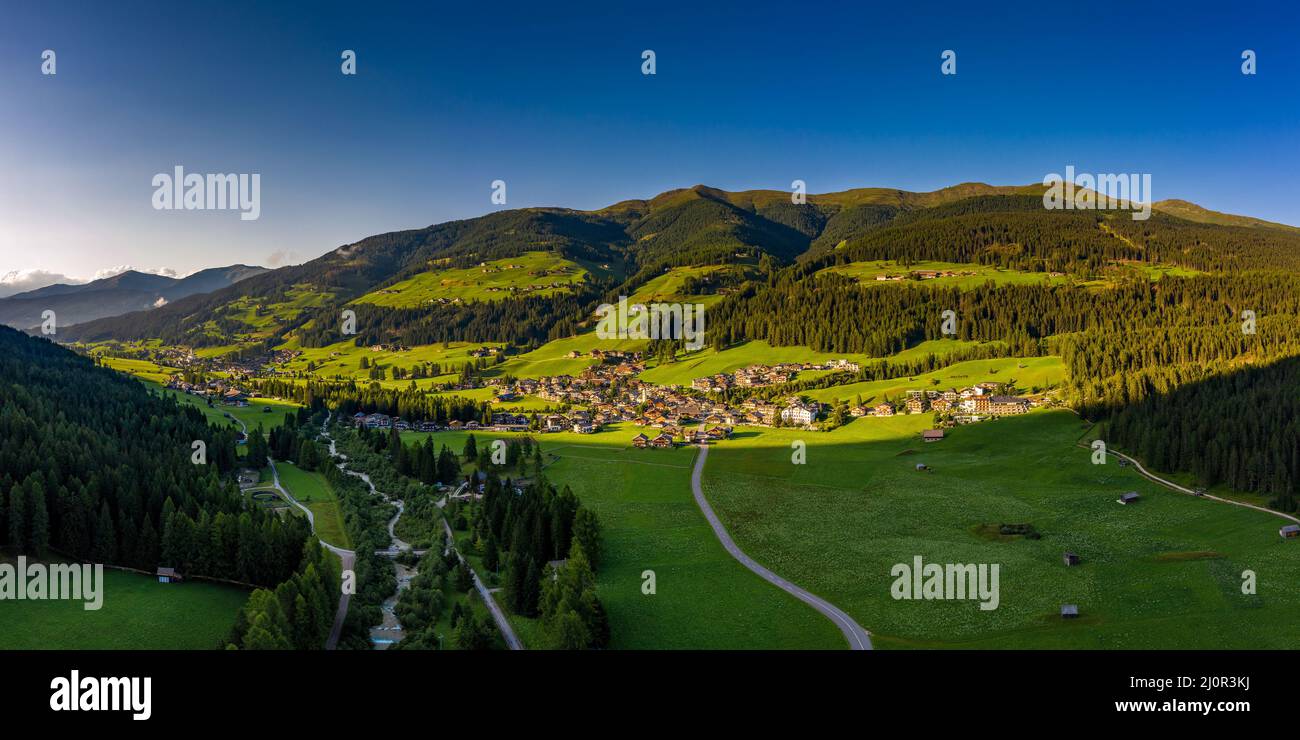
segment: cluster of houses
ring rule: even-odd
[[[876,275],[875,280],[879,282],[890,281],[900,281],[911,278],[911,279],[928,280],[947,277],[970,276],[978,274],[972,271],[942,270],[914,270],[906,273],[889,273]]]
[[[229,406],[244,407],[249,406],[249,399],[256,396],[256,392],[247,392],[225,381],[214,380],[203,383],[192,383],[185,381],[178,376],[173,376],[164,386],[169,389],[186,393]]]
[[[719,441],[729,438],[732,432],[732,428],[727,426],[717,426],[705,429],[701,424],[701,428],[685,432],[682,437],[685,444],[702,444],[713,441]],[[663,431],[651,438],[646,433],[638,433],[632,440],[632,445],[637,448],[669,448],[677,445],[677,437],[668,431]]]
[[[599,432],[599,424],[593,421],[592,413],[579,410],[561,414],[548,414],[538,417],[506,412],[493,413],[489,425],[475,420],[466,421],[452,420],[443,425],[433,421],[412,421],[380,413],[357,412],[352,416],[354,427],[384,430],[431,432],[469,430],[480,430],[498,432],[526,432],[534,429],[533,422],[536,417],[538,425],[535,431],[546,432],[570,431],[582,434]]]
[[[1026,413],[1034,406],[1041,402],[1022,397],[996,394],[1001,387],[998,383],[984,382],[968,388],[943,390],[910,390],[903,402],[896,404],[886,402],[870,407],[860,405],[850,408],[851,416],[890,416],[903,413],[916,414],[931,412],[952,415],[954,420],[960,423],[976,422],[988,417],[1015,415]]]
[[[548,284],[532,284],[521,286],[508,286],[504,287],[492,286],[485,289],[490,293],[502,292],[515,293],[523,293],[554,289],[563,289],[573,287],[566,283],[555,282]]]
[[[692,379],[692,388],[704,392],[722,392],[732,387],[758,387],[782,384],[793,380],[799,371],[828,370],[855,372],[860,368],[857,364],[843,359],[836,359],[825,363],[797,362],[778,363],[774,365],[755,364],[729,373],[721,373],[706,377]]]
[[[630,365],[640,365],[641,361],[641,353],[637,352],[610,350],[602,350],[597,348],[592,350],[589,354],[590,357],[601,362],[611,361],[621,363],[626,363]],[[572,350],[566,354],[566,358],[573,359],[580,358],[587,355],[581,350]]]

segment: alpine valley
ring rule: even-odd
[[[0,331],[1,504],[8,549],[195,576],[180,607],[205,615],[186,633],[168,632],[179,647],[534,648],[1300,648],[1300,591],[1269,587],[1300,580],[1300,541],[1294,539],[1300,462],[1300,229],[1173,200],[1156,202],[1144,221],[1127,210],[1046,210],[1043,187],[964,184],[926,193],[869,187],[794,200],[786,191],[729,192],[700,185],[590,211],[534,207],[372,236],[295,267],[230,268],[193,289],[132,273],[111,284],[47,288],[0,301],[0,320],[30,332]],[[601,337],[598,310],[619,302],[702,306],[704,346],[693,350],[680,338]],[[890,593],[897,564],[992,564],[999,595],[901,599]],[[110,630],[51,631],[73,618],[51,605],[0,604],[3,619],[53,640],[103,648]],[[107,627],[152,610],[163,587],[132,571],[111,571],[128,597],[109,599],[93,619]],[[40,336],[41,310],[62,315],[53,344]],[[337,579],[355,571],[356,594],[338,601]],[[194,439],[205,440],[207,466],[190,465]],[[1243,571],[1257,576],[1261,599],[1243,589]],[[726,548],[729,542],[761,566],[752,569]]]

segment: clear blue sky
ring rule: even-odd
[[[1180,197],[1216,209],[1300,225],[1300,14],[1291,3],[1121,3],[1109,10],[1076,3],[707,3],[439,3],[392,10],[360,2],[258,8],[250,3],[26,3],[5,7],[0,25],[0,271],[38,268],[82,278],[118,265],[185,272],[216,264],[300,262],[367,235],[487,213],[492,180],[506,180],[510,206],[549,205],[590,208],[700,182],[728,189],[785,188],[798,177],[815,193],[870,185],[929,190],[964,181],[1023,185],[1073,164],[1082,172],[1151,172],[1155,199]],[[151,177],[180,163],[192,172],[260,172],[262,218],[245,222],[232,213],[153,211]],[[338,69],[343,48],[358,52],[358,75],[347,78]],[[940,76],[940,52],[957,51],[958,75]],[[1239,73],[1243,48],[1258,52],[1259,74]],[[40,75],[41,51],[57,51],[57,76]],[[640,74],[642,49],[657,52],[657,76]]]

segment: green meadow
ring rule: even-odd
[[[175,368],[164,366],[149,360],[138,360],[104,356],[99,359],[103,366],[127,373],[151,382],[159,384],[164,383],[176,372]]]
[[[348,550],[352,546],[344,526],[337,496],[330,485],[321,474],[311,471],[305,471],[288,462],[277,462],[276,467],[279,473],[281,484],[301,503],[312,511],[317,537],[328,543]]]
[[[285,300],[272,302],[249,296],[241,297],[229,303],[225,309],[227,317],[241,322],[253,327],[260,332],[268,332],[280,324],[293,320],[306,309],[322,306],[329,295],[308,284],[299,284],[291,287],[286,291]]]
[[[715,273],[728,271],[736,268],[717,265],[692,267],[675,267],[668,270],[663,274],[648,281],[634,292],[628,299],[628,305],[662,302],[687,302],[703,304],[707,306],[724,298],[719,293],[700,295],[687,293],[685,283],[689,279],[699,279]]]
[[[1074,446],[1086,427],[1072,413],[1058,409],[954,428],[942,442],[926,444],[918,438],[930,415],[859,419],[830,433],[748,428],[712,449],[704,477],[706,495],[741,547],[766,566],[843,608],[871,632],[878,648],[1300,648],[1295,618],[1300,595],[1292,586],[1300,577],[1300,543],[1279,539],[1280,518],[1166,490],[1115,464],[1091,465],[1089,450]],[[970,600],[894,600],[892,568],[919,555],[928,563],[999,564],[1000,604],[987,612]],[[998,535],[1000,524],[1031,524],[1042,539]],[[1242,594],[1243,571],[1256,572],[1258,594]],[[806,464],[792,464],[792,443],[806,442]],[[1062,604],[1077,604],[1081,617],[1066,621],[1058,616]],[[1119,494],[1138,490],[1142,500],[1128,507],[1116,503]],[[1068,568],[1061,561],[1065,551],[1080,555],[1082,564]]]
[[[102,590],[102,609],[84,610],[82,601],[60,600],[30,601],[0,600],[0,650],[34,650],[47,649],[70,650],[173,650],[214,649],[220,647],[248,597],[247,590],[233,586],[196,581],[161,585],[153,576],[104,568]],[[13,558],[0,555],[0,561],[14,563]]]
[[[1065,368],[1058,356],[1023,358],[998,358],[958,362],[938,370],[906,378],[895,378],[857,383],[809,391],[803,394],[815,400],[829,402],[840,399],[852,402],[861,395],[864,403],[880,402],[886,399],[898,399],[909,390],[932,389],[941,390],[972,385],[981,382],[1011,383],[1023,392],[1042,390],[1057,385],[1065,379]]]
[[[743,550],[767,567],[846,610],[871,632],[877,648],[1300,648],[1293,620],[1300,598],[1288,585],[1300,578],[1300,548],[1277,536],[1281,518],[1168,491],[1115,464],[1092,466],[1089,450],[1075,446],[1086,426],[1067,410],[1042,410],[950,430],[946,440],[928,445],[919,439],[931,415],[861,418],[832,432],[740,427],[733,439],[713,445],[703,478],[707,497]],[[695,449],[637,450],[628,446],[638,428],[623,425],[594,435],[537,435],[550,462],[544,474],[556,485],[567,485],[602,517],[608,554],[597,575],[618,648],[842,648],[843,638],[828,620],[749,573],[722,550],[692,499],[689,480]],[[999,607],[985,612],[972,600],[894,600],[891,569],[919,555],[928,563],[999,564]],[[1030,524],[1042,539],[998,534],[1001,524]],[[460,451],[467,433],[435,433],[435,443]],[[641,594],[641,574],[648,569],[656,574],[657,594]],[[1258,594],[1242,594],[1242,572],[1257,573]],[[1065,621],[1058,616],[1062,604],[1078,604],[1080,619]],[[1117,496],[1133,489],[1143,496],[1134,506],[1118,505]],[[806,443],[806,464],[792,463],[793,442]],[[1061,559],[1066,551],[1081,555],[1082,564],[1066,568]],[[500,435],[477,434],[480,444]]]
[[[369,365],[379,365],[387,368],[398,367],[409,369],[417,364],[432,363],[441,365],[443,376],[415,381],[418,387],[427,387],[433,384],[454,380],[462,365],[476,361],[469,353],[474,349],[499,345],[462,342],[452,342],[418,346],[402,351],[385,350],[377,351],[356,345],[351,341],[345,341],[318,348],[300,347],[294,339],[282,345],[284,349],[298,350],[302,353],[290,361],[280,365],[279,369],[290,372],[306,372],[309,363],[315,363],[315,375],[324,378],[341,378],[369,382],[369,368],[361,368],[361,361],[364,356]],[[383,387],[409,387],[411,380],[380,380]]]
[[[679,356],[673,363],[662,363],[648,369],[640,375],[643,380],[661,385],[689,385],[693,379],[733,371],[756,364],[770,365],[783,362],[807,362],[818,363],[836,359],[843,359],[863,365],[881,359],[861,354],[840,354],[816,351],[804,346],[772,346],[765,341],[758,340],[742,343],[721,351],[709,348]],[[901,352],[882,359],[901,362],[919,359],[931,354],[941,357],[961,349],[979,346],[981,342],[954,340],[928,340]],[[814,378],[826,371],[809,371],[799,374],[798,379]]]
[[[598,571],[599,593],[609,615],[614,649],[839,649],[846,645],[840,631],[818,613],[748,571],[723,550],[694,501],[689,484],[695,448],[656,450],[630,448],[630,440],[641,430],[625,424],[594,435],[550,434],[535,436],[551,461],[544,473],[557,486],[569,485],[579,499],[597,513],[603,526],[605,558]],[[460,452],[468,433],[434,433],[434,444]],[[642,594],[642,573],[655,571],[656,594]],[[476,434],[480,448],[487,440],[510,435]],[[405,441],[422,440],[425,434],[404,432]]]
[[[265,432],[269,433],[270,429],[283,423],[284,413],[297,410],[298,405],[292,402],[273,398],[257,398],[249,399],[249,405],[244,407],[228,406],[217,403],[209,407],[205,400],[187,393],[166,388],[156,382],[144,381],[155,392],[174,397],[183,404],[190,405],[201,410],[211,423],[221,426],[235,424],[235,418],[242,421],[246,424],[250,434],[254,433],[258,424],[262,424]]]
[[[547,296],[570,291],[573,286],[584,281],[589,274],[586,267],[552,252],[534,251],[515,257],[491,261],[479,266],[456,269],[432,269],[358,298],[355,302],[395,308],[416,308],[438,299],[470,301],[495,301],[514,296]]]
[[[1046,273],[1030,272],[1008,269],[974,263],[957,263],[937,261],[916,261],[905,266],[893,259],[856,262],[825,268],[817,274],[832,272],[856,279],[864,285],[880,285],[884,286],[901,284],[930,286],[957,287],[964,290],[977,287],[991,281],[999,285],[1030,284],[1067,284],[1072,280],[1065,275],[1050,276]],[[899,282],[877,281],[878,275],[905,275],[917,271],[952,271],[965,274],[921,280],[905,279]]]
[[[494,366],[487,374],[496,376],[511,375],[520,378],[536,378],[561,375],[576,375],[589,366],[598,363],[590,355],[591,349],[627,351],[642,351],[648,344],[648,340],[626,339],[602,339],[592,330],[571,337],[550,341],[533,351],[509,357],[504,363]],[[574,358],[567,357],[572,352],[581,352],[581,356]]]

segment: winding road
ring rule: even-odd
[[[341,590],[340,598],[330,633],[325,646],[326,650],[335,650],[344,624],[350,601],[350,594]],[[298,508],[306,515],[313,533],[315,533],[314,515],[308,508],[295,499],[289,491],[281,484],[274,461],[268,454],[267,461],[272,471],[274,488],[290,503]],[[342,572],[352,571],[355,564],[355,552],[331,544],[318,537],[318,541],[325,547],[340,557]],[[244,433],[246,444],[249,437],[248,427],[244,421],[227,412],[228,416],[239,425]]]
[[[1244,502],[1225,498],[1207,493],[1197,494],[1195,490],[1190,489],[1156,475],[1146,470],[1139,461],[1128,455],[1107,448],[1106,452],[1130,463],[1139,474],[1151,481],[1170,489],[1193,496],[1251,509],[1273,515],[1300,524],[1300,518],[1290,514]],[[1089,445],[1078,443],[1080,447],[1091,449]]]
[[[482,582],[476,572],[470,567],[473,582],[483,601],[492,615],[497,626],[510,650],[525,650],[524,645],[515,633],[506,616],[494,599],[491,593]],[[454,533],[446,519],[444,517],[443,522],[450,546],[454,549]],[[463,556],[456,550],[457,558],[468,566]]]
[[[340,600],[325,648],[327,650],[335,650],[344,624],[350,601],[350,594],[341,589]],[[268,456],[267,461],[271,468],[273,475],[273,484],[286,500],[304,512],[315,534],[314,516],[310,509],[296,500],[288,490],[283,487],[280,481],[274,460]],[[318,535],[318,541],[325,547],[340,557],[342,571],[352,571],[355,565],[355,552],[342,548],[321,540]]]
[[[851,650],[872,650],[869,633],[841,609],[779,576],[758,563],[742,551],[730,536],[704,496],[701,483],[702,474],[709,450],[707,444],[701,443],[692,474],[691,485],[695,500],[724,548],[741,564],[767,581],[808,604],[833,622],[843,633]]]

